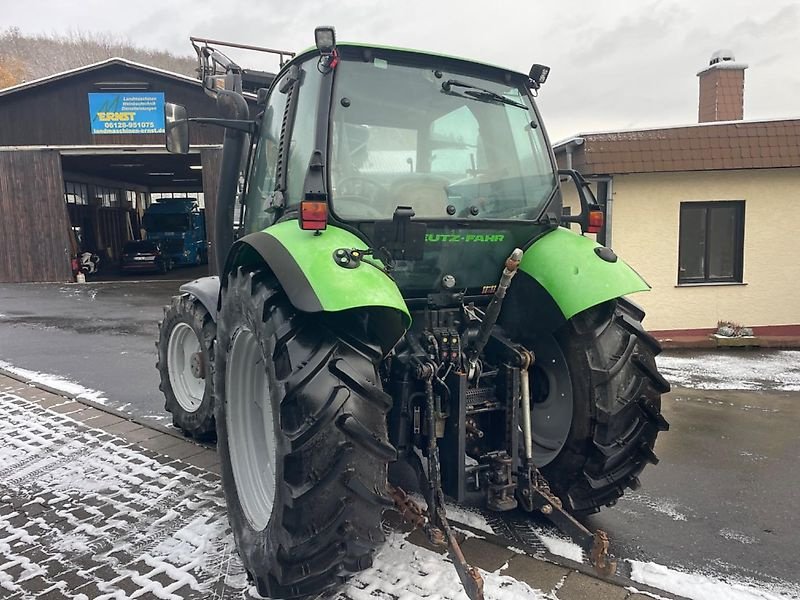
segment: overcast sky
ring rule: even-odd
[[[18,26],[24,33],[58,33],[73,30],[107,32],[141,45],[190,55],[189,34],[298,51],[313,44],[313,28],[322,23],[336,26],[338,39],[413,47],[474,58],[527,72],[531,64],[538,61],[552,67],[550,78],[540,94],[539,105],[553,141],[581,132],[692,123],[697,121],[697,72],[707,65],[712,52],[723,47],[733,50],[737,60],[748,64],[745,86],[745,119],[800,117],[800,2],[796,0],[706,0],[680,1],[588,0],[447,1],[425,0],[340,0],[336,3],[305,0],[138,0],[132,3],[101,0],[0,0],[0,26]],[[244,66],[254,63],[237,56]]]

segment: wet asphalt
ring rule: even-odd
[[[135,415],[165,424],[170,422],[163,409],[164,401],[158,389],[158,376],[155,368],[157,325],[163,314],[163,308],[184,282],[205,273],[206,266],[192,269],[176,270],[157,279],[137,280],[122,278],[117,281],[80,284],[0,284],[0,359],[17,367],[60,376],[86,387],[103,392],[108,399],[107,404]]]
[[[663,411],[672,429],[659,437],[656,449],[661,464],[648,467],[641,476],[642,488],[627,494],[616,506],[588,519],[589,526],[602,528],[610,533],[614,550],[621,557],[759,582],[780,589],[800,590],[800,571],[797,567],[800,544],[798,506],[800,490],[800,392],[770,389],[741,391],[676,388],[663,399]],[[0,359],[17,367],[59,375],[105,393],[111,406],[163,424],[169,423],[158,387],[154,342],[163,307],[182,282],[197,276],[196,272],[176,271],[167,280],[71,284],[0,284]],[[759,361],[765,353],[732,350],[731,358]]]
[[[634,492],[628,491],[617,505],[588,519],[590,526],[604,528],[616,542],[616,553],[626,558],[659,563],[679,568],[771,584],[781,590],[787,582],[796,595],[800,592],[800,516],[798,510],[800,485],[800,392],[676,389],[663,398],[662,412],[671,424],[671,430],[660,435],[655,449],[661,463],[646,468],[641,477],[642,488]]]

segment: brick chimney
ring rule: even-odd
[[[730,121],[743,119],[744,90],[744,72],[748,65],[736,62],[731,50],[718,50],[712,54],[708,68],[697,73],[699,80],[699,122]]]

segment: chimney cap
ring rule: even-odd
[[[733,51],[729,49],[720,49],[713,52],[709,61],[709,66],[697,73],[698,76],[710,71],[719,69],[732,70],[739,70],[743,71],[748,68],[748,65],[744,63],[736,62]]]
[[[728,49],[720,49],[712,53],[709,63],[710,66],[724,61],[728,61],[735,62],[735,57],[732,50]]]

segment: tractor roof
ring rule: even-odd
[[[376,44],[371,44],[345,41],[336,43],[338,48],[357,48],[370,49],[422,56],[425,57],[430,57],[482,66],[501,73],[507,73],[517,77],[521,77],[527,80],[528,75],[512,69],[476,60],[450,55],[422,50]],[[298,53],[296,57],[290,62],[301,61],[307,59],[309,55],[313,55],[318,53],[317,48],[312,46]]]

